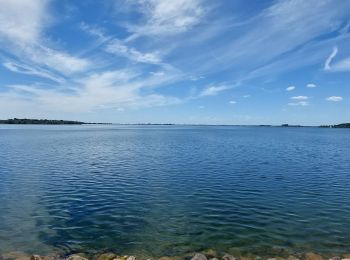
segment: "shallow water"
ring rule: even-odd
[[[346,129],[184,126],[4,126],[0,128],[0,252],[19,251],[44,254],[54,251],[64,252],[113,250],[124,254],[149,255],[179,255],[208,248],[226,251],[249,251],[263,254],[279,247],[294,252],[314,251],[321,252],[349,252],[350,241],[350,130]]]

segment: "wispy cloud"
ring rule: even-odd
[[[331,96],[326,98],[327,101],[338,102],[343,100],[343,97],[339,96]]]
[[[211,51],[212,56],[216,56],[216,60],[210,63],[203,63],[203,69],[211,70],[215,67],[223,70],[228,68],[245,73],[247,78],[254,76],[248,74],[252,71],[284,57],[286,54],[304,46],[312,44],[312,40],[328,31],[333,31],[335,26],[334,22],[338,17],[346,15],[343,9],[331,1],[321,1],[312,0],[308,1],[296,0],[294,1],[275,1],[273,5],[261,12],[249,25],[248,29],[239,36],[234,35],[226,40],[224,46],[219,46],[215,49]],[[286,70],[290,66],[283,66],[280,70]],[[208,57],[204,55],[203,59]]]
[[[57,71],[64,74],[70,74],[84,71],[88,69],[92,66],[92,63],[87,59],[72,56],[66,52],[54,50],[54,49],[44,46],[38,46],[28,49],[22,54],[26,56],[29,60],[39,65],[43,65],[52,70]]]
[[[307,100],[310,98],[306,96],[294,96],[292,97],[291,98],[291,99],[296,100]]]
[[[343,59],[337,62],[333,62],[333,61],[337,55],[339,50],[338,49],[337,47],[334,47],[332,52],[328,58],[326,59],[324,67],[324,70],[334,72],[350,71],[350,57],[346,58]]]
[[[133,61],[143,63],[158,64],[162,62],[161,58],[159,54],[154,52],[154,53],[148,52],[150,53],[142,53],[134,48],[128,47],[120,42],[119,40],[114,40],[114,41],[108,44],[106,48],[106,51],[113,54],[125,57]]]
[[[286,88],[286,91],[291,91],[295,90],[296,87],[294,86],[290,86]]]
[[[310,104],[306,101],[299,101],[297,102],[291,102],[287,104],[290,106],[307,106]]]
[[[289,98],[293,100],[293,102],[288,103],[288,106],[308,106],[309,104],[309,102],[307,100],[310,98],[306,96],[292,96],[294,97]]]
[[[205,14],[205,9],[202,5],[202,0],[152,0],[148,1],[138,0],[138,9],[144,16],[144,24],[129,24],[128,27],[129,31],[134,33],[137,35],[165,35],[181,33],[186,31],[200,22],[201,17]]]
[[[92,26],[86,23],[82,22],[81,24],[80,22],[80,29],[81,29],[85,32],[93,36],[97,37],[100,43],[106,42],[107,41],[111,39],[111,37],[110,36],[106,36],[104,31],[100,28],[95,26]]]
[[[326,60],[324,66],[324,70],[331,70],[331,66],[330,65],[333,59],[334,59],[338,52],[338,48],[335,46],[332,51],[328,58]]]
[[[55,75],[49,71],[39,68],[34,67],[36,66],[30,66],[26,64],[21,64],[16,62],[8,61],[3,63],[3,66],[7,68],[9,70],[13,72],[30,75],[33,75],[52,80],[56,82],[64,82],[63,78],[56,75]]]
[[[316,78],[319,86],[327,84],[321,81],[330,74],[325,72],[350,71],[349,51],[344,47],[349,39],[349,14],[350,2],[346,1],[318,0],[277,0],[264,4],[264,8],[258,5],[250,11],[229,1],[215,3],[205,0],[156,0],[116,1],[119,8],[124,2],[130,8],[127,13],[116,16],[104,7],[98,10],[106,19],[89,19],[90,15],[76,7],[78,15],[69,21],[59,17],[52,17],[52,10],[58,6],[50,0],[0,0],[0,61],[9,77],[1,77],[0,109],[5,109],[5,105],[13,106],[12,111],[31,109],[46,111],[85,112],[106,109],[117,111],[154,106],[177,104],[203,98],[202,102],[210,102],[210,97],[215,96],[228,104],[235,104],[235,100],[229,101],[223,93],[239,85],[245,85],[246,90],[237,90],[236,96],[247,98],[252,94],[255,99],[265,98],[272,102],[278,89],[268,97],[258,92],[262,89],[269,90],[268,83],[258,77],[268,77],[278,85],[283,87],[282,91],[291,91],[288,106],[307,106],[310,98],[295,92],[302,88],[285,85],[294,82],[309,82]],[[306,69],[305,73],[284,75],[297,68]],[[325,69],[314,73],[325,73],[325,75],[314,75],[310,73],[317,66]],[[27,75],[16,79],[9,71]],[[340,101],[338,95],[326,99],[330,101]],[[93,1],[85,6],[101,8]],[[307,83],[306,88],[318,87],[313,83]],[[319,100],[315,95],[315,108]],[[78,33],[72,37],[68,32]],[[85,40],[78,43],[80,36]],[[319,88],[321,93],[326,88]]]
[[[201,91],[200,96],[214,96],[223,91],[233,88],[233,86],[224,85],[220,85],[218,86],[209,86],[205,88],[205,89]]]
[[[44,34],[44,30],[49,25],[50,17],[48,10],[49,0],[39,0],[35,1],[27,0],[2,0],[0,3],[0,41],[4,50],[23,62],[33,64],[39,68],[37,70],[45,71],[49,70],[65,74],[69,74],[86,70],[92,64],[86,59],[72,56],[65,51],[56,50],[46,45],[49,41]]]
[[[139,73],[128,70],[120,70],[118,71],[109,71],[101,73],[96,73],[81,79],[72,86],[63,88],[49,89],[44,86],[32,85],[9,85],[10,91],[4,95],[0,95],[0,109],[3,109],[3,104],[7,104],[9,99],[12,99],[15,103],[19,102],[23,102],[37,109],[44,108],[48,111],[61,111],[67,113],[85,112],[91,110],[106,108],[112,109],[113,108],[142,108],[152,106],[161,106],[180,103],[182,100],[178,98],[154,93],[146,94],[141,94],[141,89],[147,87],[156,83],[152,77],[145,79],[138,79]],[[28,94],[30,94],[31,99],[27,99]]]
[[[236,101],[233,100],[229,101],[229,104],[236,104],[238,102]]]

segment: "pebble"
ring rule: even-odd
[[[5,260],[30,260],[30,255],[27,255],[21,252],[17,252],[13,251],[15,252],[11,252],[3,254],[2,257]]]
[[[196,253],[192,258],[191,260],[207,260],[207,258],[204,254],[200,253]]]
[[[205,250],[201,253],[205,254],[208,258],[217,258],[217,251],[216,251],[212,249],[206,249],[208,250]]]
[[[350,259],[350,253],[346,254],[344,254],[343,257],[343,259]]]
[[[321,256],[317,254],[310,252],[312,253],[306,253],[305,256],[305,260],[323,260],[325,259]]]
[[[342,260],[342,258],[337,256],[333,257],[328,260]]]
[[[88,260],[88,259],[84,257],[77,254],[75,254],[68,256],[69,257],[65,260]]]
[[[237,260],[237,258],[229,254],[225,254],[222,258],[222,260]]]
[[[106,253],[99,255],[97,258],[97,260],[112,260],[118,257],[117,256],[117,255],[113,253]]]

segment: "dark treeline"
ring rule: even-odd
[[[72,125],[80,125],[85,123],[83,122],[77,121],[61,120],[57,120],[39,119],[23,119],[13,118],[15,119],[0,120],[0,124],[33,124],[52,125],[67,125],[65,124]]]
[[[326,128],[350,128],[350,123],[341,123],[343,124],[331,125],[323,125],[319,127]]]
[[[350,128],[350,123],[343,123],[341,124],[331,126],[334,128]]]

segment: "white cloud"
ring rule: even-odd
[[[18,44],[25,45],[29,43],[34,43],[40,38],[43,27],[48,21],[45,10],[49,1],[46,0],[0,0],[0,38],[5,38],[6,40],[18,42]]]
[[[315,88],[318,86],[316,84],[312,83],[308,83],[306,86],[306,87],[311,88]]]
[[[333,61],[336,56],[338,53],[338,48],[336,47],[334,47],[332,52],[325,62],[324,69],[324,70],[328,71],[337,72],[346,71],[350,71],[350,57],[346,58],[334,63]],[[333,63],[332,65],[330,64]]]
[[[245,95],[242,97],[246,98],[250,98],[252,96],[250,95]]]
[[[230,103],[228,104],[236,104],[237,102],[232,100],[228,102]]]
[[[139,35],[149,35],[170,34],[174,34],[184,32],[199,23],[202,16],[204,15],[205,11],[201,0],[148,0],[150,1],[138,0],[139,10],[144,16],[146,20],[144,25],[129,25],[129,30]]]
[[[306,100],[310,99],[306,96],[293,96],[295,97],[291,97],[291,99],[296,100]]]
[[[293,86],[290,86],[286,88],[286,91],[292,91],[297,87]]]
[[[290,106],[307,106],[310,104],[306,101],[299,101],[297,102],[291,102],[287,104]]]
[[[117,40],[114,40],[114,41],[107,45],[106,50],[108,52],[117,55],[125,57],[133,61],[142,63],[157,64],[161,63],[162,61],[158,53],[150,53],[152,52],[146,53],[142,53],[133,48],[128,47]]]
[[[344,100],[343,99],[343,97],[339,96],[331,96],[325,99],[328,101],[337,102]]]
[[[229,89],[233,87],[225,85],[221,85],[219,86],[210,86],[204,89],[200,94],[200,96],[214,96],[221,92]]]

